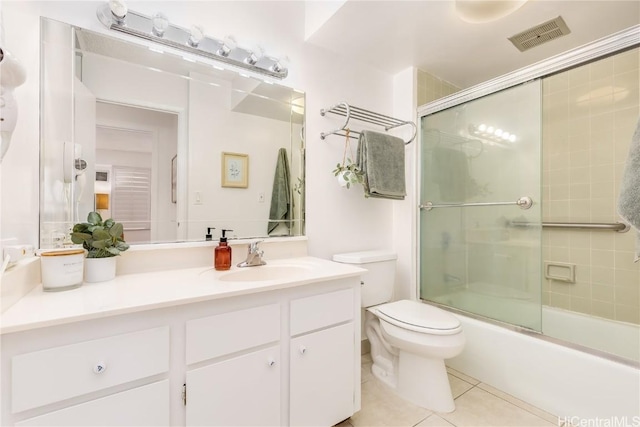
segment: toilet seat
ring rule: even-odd
[[[436,335],[452,335],[461,332],[462,328],[460,321],[454,316],[447,312],[439,308],[416,301],[408,300],[402,300],[394,302],[379,305],[369,309],[382,319],[398,327],[422,333]]]

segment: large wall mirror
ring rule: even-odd
[[[304,235],[304,150],[305,96],[303,92],[189,58],[42,18],[41,23],[42,60],[41,65],[41,248],[61,245],[73,223],[85,221],[88,213],[95,210],[124,224],[126,240],[131,243],[148,243],[204,240],[209,227],[215,240],[223,229],[233,230],[227,235],[239,238]]]

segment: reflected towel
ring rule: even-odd
[[[640,258],[640,121],[639,119],[634,135],[633,135],[627,160],[621,183],[621,189],[617,205],[619,215],[635,229],[637,233],[637,238],[636,253],[634,261],[637,262]]]
[[[470,190],[471,178],[469,173],[468,160],[467,156],[464,152],[451,148],[441,147],[437,147],[433,149],[432,160],[432,166],[431,175],[434,182],[439,186],[440,200],[446,202],[462,202],[466,201],[467,197],[472,195]]]
[[[268,234],[272,233],[280,224],[284,224],[288,229],[290,226],[290,213],[291,201],[290,186],[290,172],[286,148],[279,148],[277,163],[274,178],[270,209],[268,228]]]
[[[403,140],[394,136],[366,130],[361,133],[359,140],[357,156],[360,169],[365,173],[364,182],[365,196],[371,197],[403,200],[406,194],[405,179],[405,145]]]

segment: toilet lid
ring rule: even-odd
[[[435,333],[454,332],[461,327],[460,321],[453,315],[439,308],[416,301],[406,300],[403,300],[377,306],[377,311],[381,314],[400,323],[423,329],[426,331],[430,330]]]

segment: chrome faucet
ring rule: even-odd
[[[248,267],[265,265],[266,263],[262,258],[265,252],[259,249],[258,244],[263,241],[257,241],[249,244],[247,259],[244,261],[236,265],[239,267]]]

